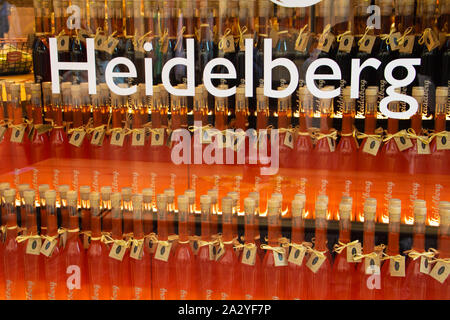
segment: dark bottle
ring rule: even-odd
[[[35,9],[36,36],[33,44],[33,49],[32,53],[33,59],[33,66],[35,82],[40,83],[48,81],[51,81],[50,56],[48,37],[51,33],[51,22],[50,1],[44,0],[35,2]]]
[[[269,17],[270,11],[269,2],[262,0],[258,1],[259,15],[259,23],[258,36],[256,50],[254,68],[254,83],[261,83],[264,78],[264,40],[269,38]]]
[[[239,13],[238,36],[238,41],[236,46],[237,54],[236,62],[237,66],[237,79],[238,83],[242,83],[242,81],[245,81],[245,71],[246,67],[245,62],[245,39],[254,39],[255,32],[254,25],[254,16],[255,2],[254,0],[239,2]],[[256,48],[254,46],[252,49]]]
[[[105,30],[105,24],[106,10],[105,1],[103,0],[89,0],[90,22],[90,28],[91,32],[97,32],[98,29],[103,30]]]
[[[162,33],[160,34],[160,38],[162,58],[162,65],[164,65],[170,60],[175,57],[175,48],[177,40],[175,25],[176,17],[176,11],[174,1],[167,1],[162,9],[161,15],[162,17]],[[171,72],[169,76],[170,80],[173,85],[177,84],[176,81],[175,73]]]

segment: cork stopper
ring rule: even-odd
[[[328,203],[323,201],[317,201],[315,207],[315,214],[317,219],[326,219],[326,215],[328,207]]]
[[[350,203],[342,201],[339,206],[339,215],[341,220],[349,220],[351,215],[352,207],[352,206]]]
[[[50,190],[50,186],[47,184],[41,184],[43,185],[39,185],[38,190],[40,198],[45,198],[45,192],[49,190]]]
[[[41,89],[41,85],[38,83],[33,83],[30,88],[32,93],[33,95],[33,93],[38,94],[40,95]]]
[[[34,205],[36,197],[36,194],[34,190],[27,190],[25,191],[24,192],[24,196],[25,204],[30,205]]]
[[[202,195],[200,198],[200,204],[210,205],[211,203],[211,197],[207,195]]]
[[[321,202],[327,203],[325,204],[328,205],[329,200],[328,196],[324,195],[321,195],[317,196],[317,198],[316,202],[318,203]]]
[[[167,198],[167,202],[169,203],[173,203],[174,201],[175,194],[175,190],[173,189],[166,189],[165,191],[164,189],[164,194],[165,194]]]
[[[231,214],[232,212],[233,203],[233,199],[229,197],[224,197],[222,200],[222,212],[224,215],[227,214]]]
[[[143,204],[143,195],[141,194],[136,194],[132,196],[132,200],[133,208],[136,209],[141,209]]]
[[[271,198],[280,202],[281,204],[283,201],[283,195],[279,193],[273,193],[271,197]]]
[[[392,222],[398,222],[399,224],[401,217],[401,206],[397,205],[389,205],[388,212],[389,210],[389,221]]]
[[[422,103],[424,98],[425,92],[424,87],[413,87],[412,92],[412,96],[419,102],[417,103]]]
[[[10,188],[10,184],[8,183],[1,183],[0,186],[0,194],[4,192],[6,190]]]
[[[185,195],[179,195],[177,199],[179,211],[186,212],[189,210],[189,198]]]
[[[375,220],[376,212],[376,205],[371,204],[367,203],[364,206],[364,221],[373,221]]]
[[[143,199],[144,203],[150,203],[152,202],[153,194],[153,189],[149,188],[145,188],[147,189],[142,190]]]
[[[218,190],[214,189],[208,191],[208,196],[209,196],[211,200],[211,204],[216,204],[218,200]]]
[[[390,199],[388,203],[388,205],[389,207],[394,206],[402,207],[401,206],[401,200],[399,199]]]
[[[160,211],[160,209],[165,209],[167,205],[167,197],[163,194],[158,194],[157,197],[157,207]]]
[[[259,87],[256,88],[256,92],[257,96],[264,96],[264,87],[259,86]]]
[[[364,205],[372,206],[376,206],[377,204],[377,200],[374,198],[367,198],[365,201]]]
[[[76,191],[69,191],[68,190],[67,195],[68,206],[76,207],[77,205],[78,195]]]
[[[255,202],[255,206],[258,207],[259,207],[260,197],[260,196],[259,192],[251,192],[250,194],[249,192],[249,197],[253,199]]]
[[[91,209],[92,208],[99,208],[100,206],[100,193],[97,192],[93,192],[89,194],[89,200]]]
[[[344,101],[349,102],[356,100],[351,98],[351,88],[352,87],[348,86],[346,87],[342,90],[342,94],[344,99]]]
[[[414,220],[415,224],[424,224],[426,219],[427,211],[427,210],[426,206],[414,206]]]
[[[305,203],[306,201],[306,195],[304,194],[297,194],[294,196],[294,200],[296,200],[301,201]]]
[[[121,193],[122,193],[122,197],[123,201],[131,201],[132,194],[133,192],[132,193],[132,188],[128,187],[124,187],[126,188],[122,188]]]
[[[81,186],[80,189],[80,196],[81,200],[89,200],[89,195],[91,191],[91,190],[90,186]]]
[[[443,226],[447,227],[450,226],[450,209],[448,208],[441,208],[439,212],[440,216],[440,225]]]
[[[111,194],[111,207],[114,208],[120,208],[121,204],[121,194],[117,192]]]
[[[439,209],[450,209],[450,202],[446,201],[443,201],[439,202]]]
[[[18,187],[19,194],[20,192],[21,194],[22,195],[24,191],[30,189],[30,188],[29,184],[19,184]]]
[[[249,197],[244,199],[244,209],[246,214],[254,214],[255,210],[255,206],[256,204],[255,200]]]
[[[415,200],[413,206],[414,208],[419,207],[425,207],[426,209],[426,201],[424,200]]]
[[[6,203],[10,203],[14,204],[15,202],[16,194],[16,190],[14,189],[8,189],[4,191],[4,195],[5,201]]]
[[[348,196],[342,196],[341,201],[343,203],[349,204],[351,207],[353,204],[353,198]]]
[[[270,216],[274,215],[278,215],[280,207],[280,202],[276,199],[272,199],[274,198],[270,199],[269,199],[267,203],[268,207],[268,215]]]
[[[66,185],[60,185],[58,189],[58,190],[60,194],[60,198],[63,199],[67,199],[67,194],[70,190],[70,186]]]
[[[189,204],[191,205],[195,203],[195,190],[190,189],[185,191],[185,195],[189,198]]]
[[[292,202],[292,216],[296,218],[297,217],[302,217],[303,210],[304,208],[305,202],[299,199],[294,199]]]
[[[44,196],[46,203],[47,206],[55,206],[56,204],[56,191],[54,190],[46,190]]]

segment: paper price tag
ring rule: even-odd
[[[439,47],[440,45],[439,39],[433,31],[429,31],[431,32],[428,32],[425,38],[425,43],[427,48],[430,52],[435,49]]]
[[[91,144],[97,146],[102,146],[103,144],[104,139],[105,135],[105,130],[96,130],[92,136],[91,140]]]
[[[19,129],[20,128],[13,128],[10,141],[16,143],[22,143],[24,136],[25,130],[25,126],[24,126]]]
[[[328,53],[330,51],[331,47],[335,40],[335,36],[334,35],[330,33],[325,37],[321,36],[320,41],[319,39],[318,50],[319,50],[323,52],[327,52]]]
[[[76,131],[73,133],[69,142],[72,145],[78,147],[80,147],[82,143],[83,142],[86,135],[86,133],[83,129],[83,131],[79,130],[81,131]]]
[[[114,243],[110,251],[109,256],[111,258],[115,259],[119,261],[122,261],[127,249],[126,246],[120,245],[116,243]]]
[[[393,277],[405,277],[405,258],[403,255],[400,260],[401,261],[397,261],[393,259],[390,260],[389,265],[390,271],[390,275]]]
[[[442,284],[445,282],[448,277],[450,273],[450,265],[447,263],[443,263],[445,262],[438,261],[435,265],[431,271],[429,275],[433,278],[438,281]]]
[[[244,146],[245,148],[245,136],[243,135],[237,135],[235,138],[234,144],[234,148],[236,152],[242,151],[241,150]]]
[[[275,249],[279,249],[283,250],[283,253],[281,253],[274,251],[273,252],[274,263],[276,267],[280,267],[287,266],[288,264],[288,260],[287,262],[285,250],[279,247]]]
[[[222,258],[226,251],[225,247],[221,248],[222,247],[218,247],[216,251],[215,257],[215,261],[219,261]]]
[[[115,49],[119,43],[119,40],[115,38],[112,38],[107,41],[105,41],[102,48],[103,50],[104,51],[110,55],[112,55]]]
[[[133,259],[137,260],[141,260],[142,259],[143,247],[143,242],[141,241],[136,244],[137,243],[133,242],[130,253],[130,257]]]
[[[400,152],[402,152],[412,147],[413,147],[412,140],[406,137],[395,137],[394,139]]]
[[[107,37],[103,35],[97,34],[94,40],[95,48],[95,50],[99,51],[103,51],[103,47],[105,42],[107,41]]]
[[[139,131],[134,131],[132,137],[132,146],[144,146],[145,144],[145,129],[139,129]]]
[[[401,33],[397,32],[398,33],[395,33],[390,36],[390,41],[389,39],[390,46],[393,51],[395,51],[399,50],[400,47],[398,43],[400,37],[402,36]]]
[[[47,238],[41,247],[40,253],[47,257],[51,257],[52,254],[57,244],[57,240],[49,241]]]
[[[300,52],[304,52],[308,49],[308,45],[310,41],[310,35],[307,31],[307,33],[303,33],[300,37],[298,44],[296,44],[295,50]]]
[[[366,153],[376,156],[380,148],[381,144],[381,140],[372,138],[367,138],[363,148],[363,152]]]
[[[365,273],[366,275],[379,274],[380,272],[380,259],[378,256],[374,258],[366,258],[364,259],[365,269]]]
[[[352,49],[354,41],[354,36],[350,35],[343,36],[339,44],[339,51],[344,52],[350,53]]]
[[[335,152],[336,145],[335,140],[329,137],[327,137],[328,145],[329,143],[330,152]]]
[[[6,127],[2,126],[0,128],[0,140],[2,140],[5,133],[7,129]]]
[[[288,260],[288,262],[299,266],[302,266],[306,251],[306,248],[303,247],[299,248],[295,248],[293,247],[290,252]]]
[[[65,245],[67,241],[67,236],[68,234],[69,233],[65,232],[61,234],[60,239],[60,246],[65,247]]]
[[[84,29],[80,29],[78,32],[78,36],[80,40],[84,43],[86,43],[86,39],[90,37],[90,33],[86,30]]]
[[[40,238],[35,238],[37,239],[30,239],[27,241],[26,254],[33,255],[40,255],[41,245],[42,243]]]
[[[202,131],[202,144],[210,144],[212,142],[211,133],[209,129],[207,129]]]
[[[431,152],[429,144],[423,142],[419,140],[417,140],[417,153],[420,154],[427,155],[431,154]],[[425,139],[427,138],[425,137],[421,137]]]
[[[415,36],[411,35],[412,36],[406,36],[401,46],[400,44],[399,52],[401,53],[410,54],[413,52],[415,40]]]
[[[215,261],[216,259],[216,253],[217,249],[216,246],[210,244],[209,247],[209,260],[211,261]]]
[[[153,254],[156,251],[157,245],[152,241],[148,238],[145,238],[145,245],[149,253]]]
[[[420,272],[425,274],[429,274],[431,270],[431,265],[429,259],[426,257],[422,257],[424,256],[420,257]]]
[[[274,29],[272,29],[269,34],[269,38],[272,39],[272,48],[275,48],[278,42],[279,36],[278,31],[277,31]]]
[[[167,246],[160,243],[158,243],[158,245],[154,258],[161,261],[167,262],[169,258],[171,249],[172,247],[172,243],[170,243]]]
[[[158,129],[153,129],[151,144],[153,146],[163,146],[164,144],[164,128],[160,128]]]
[[[257,248],[255,247],[250,248],[244,247],[244,249],[242,255],[242,261],[241,259],[242,264],[248,265],[250,266],[254,266],[256,261]]]
[[[254,37],[250,34],[245,34],[242,39],[240,39],[239,43],[239,47],[240,51],[245,51],[245,40],[247,39],[251,39]]]
[[[89,249],[90,244],[91,240],[91,237],[87,234],[83,234],[83,245],[84,249]]]
[[[310,257],[306,265],[313,273],[316,273],[320,268],[325,261],[326,259],[325,255],[324,257],[322,257],[318,256],[317,254],[313,252]]]
[[[234,39],[233,35],[228,35],[230,36],[225,37],[223,41],[223,50],[221,50],[225,53],[232,53],[236,51],[235,46]]]
[[[61,37],[57,37],[57,48],[59,52],[62,52],[69,51],[69,46],[70,40],[69,36],[59,36]]]
[[[199,244],[197,240],[192,240],[189,242],[192,252],[195,254],[193,255],[197,255],[199,250]]]
[[[122,132],[113,132],[111,136],[110,144],[116,146],[122,147],[124,142],[125,136],[126,135]]]
[[[436,144],[437,150],[450,150],[450,134],[448,131],[445,136],[438,136],[436,142]]]
[[[361,242],[360,244],[359,242],[355,244],[347,247],[346,250],[347,262],[351,263],[355,263],[354,258],[356,255],[361,255]]]
[[[291,149],[295,148],[294,147],[294,138],[292,133],[290,132],[286,132],[285,138],[284,141],[284,145],[290,148]]]
[[[370,54],[372,53],[374,45],[375,45],[376,38],[375,36],[367,35],[366,36],[364,39],[364,40],[359,47],[359,51],[364,52]]]

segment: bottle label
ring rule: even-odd
[[[286,132],[285,138],[284,141],[284,145],[292,149],[294,148],[294,138],[292,133],[290,132]]]
[[[58,37],[57,38],[57,48],[59,52],[65,52],[69,51],[69,44],[70,40],[69,36],[60,36]]]
[[[25,130],[25,126],[22,126],[18,128],[13,128],[10,141],[16,143],[22,143],[24,136]]]
[[[302,266],[306,251],[306,248],[303,246],[299,246],[298,248],[296,247],[292,247],[292,248],[289,255],[288,262],[299,266]]]
[[[405,37],[403,42],[400,46],[399,51],[400,53],[411,54],[413,51],[415,41],[415,37],[414,35],[410,35]]]
[[[349,245],[346,249],[346,254],[347,262],[352,263],[356,262],[354,259],[355,256],[357,256],[361,255],[362,248],[361,247],[361,243],[359,242],[352,245]]]
[[[104,145],[103,144],[104,139],[105,135],[105,130],[101,129],[103,130],[95,130],[93,135],[92,136],[91,141],[91,145],[100,146]]]
[[[148,250],[148,252],[152,254],[155,253],[157,247],[156,243],[155,243],[149,238],[145,238],[145,243],[146,247]]]
[[[169,258],[171,249],[172,247],[172,243],[169,243],[168,245],[160,243],[158,243],[158,245],[154,258],[161,261],[167,262]]]
[[[370,154],[374,156],[376,156],[377,155],[381,145],[381,140],[369,137],[370,138],[367,138],[365,145],[364,143],[363,152],[366,153]]]
[[[313,252],[310,257],[306,265],[313,273],[316,273],[320,268],[324,262],[325,262],[326,258],[325,256],[320,256]]]
[[[211,135],[209,130],[207,129],[202,131],[202,144],[210,144],[212,141]]]
[[[439,47],[440,45],[439,39],[433,31],[429,31],[431,32],[427,32],[425,36],[425,43],[427,48],[430,52],[435,49]]]
[[[441,151],[442,150],[450,150],[450,134],[448,131],[445,136],[438,136],[436,142],[437,150]]]
[[[438,261],[433,268],[430,274],[429,275],[433,278],[438,281],[442,284],[445,282],[448,277],[450,273],[450,264],[439,261]]]
[[[127,249],[126,246],[116,243],[114,243],[110,251],[109,256],[109,257],[119,261],[122,261]]]
[[[359,51],[371,54],[374,46],[375,45],[376,37],[371,35],[366,35],[364,39],[364,40],[359,47]]]
[[[146,137],[145,133],[145,129],[136,129],[136,131],[133,131],[132,140],[132,146],[144,146],[145,144],[145,137]]]
[[[273,252],[274,263],[276,267],[283,267],[288,265],[288,262],[286,256],[286,250],[280,247],[274,248],[281,251],[282,249],[283,253],[278,252],[274,251]]]
[[[78,130],[73,133],[69,142],[72,145],[76,147],[80,147],[83,142],[86,135],[86,131],[82,130]]]
[[[420,154],[427,155],[431,154],[430,145],[419,140],[417,140],[417,153]],[[427,140],[427,137],[423,136],[420,138],[424,138],[422,139]]]
[[[122,147],[124,142],[125,136],[124,132],[113,132],[111,136],[110,144],[115,146]]]
[[[330,152],[335,152],[336,144],[334,139],[329,137],[327,137],[328,144],[330,149]]]
[[[52,254],[57,244],[57,240],[56,239],[51,241],[50,242],[47,238],[41,247],[40,253],[47,257],[51,257]]]
[[[420,272],[425,274],[429,274],[431,270],[431,266],[429,258],[422,256],[420,259]]]
[[[413,145],[411,139],[410,139],[405,136],[401,136],[399,137],[395,137],[394,139],[400,152],[402,152],[412,147],[413,147]]]
[[[33,239],[29,239],[27,243],[26,252],[26,254],[33,255],[40,255],[41,245],[42,243],[40,238],[37,238]]]
[[[151,129],[153,130],[152,135],[151,145],[154,146],[163,146],[164,144],[164,128],[158,128],[156,129]]]
[[[143,249],[143,241],[136,241],[138,242],[133,242],[130,253],[130,258],[137,260],[141,260],[142,259]]]
[[[403,256],[399,257],[399,259],[391,259],[389,264],[390,272],[391,277],[405,277],[405,257]]]
[[[215,261],[216,259],[216,255],[217,247],[211,244],[209,244],[209,260],[211,261]]]
[[[352,35],[347,35],[343,37],[342,37],[340,41],[339,47],[339,51],[343,52],[350,53],[352,49],[354,41],[354,36]]]
[[[253,266],[255,265],[256,259],[257,250],[256,246],[250,248],[244,247],[244,249],[242,255],[242,264]]]
[[[272,48],[273,50],[276,46],[278,42],[279,38],[279,35],[277,30],[273,29],[270,31],[269,38],[272,39]]]

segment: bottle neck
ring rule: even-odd
[[[293,217],[292,220],[292,230],[291,241],[294,243],[299,243],[297,244],[304,242],[304,220],[300,217]]]
[[[326,220],[322,218],[316,218],[316,222],[315,241],[315,249],[319,251],[323,251],[327,250],[327,245],[326,247],[327,239],[327,231]]]
[[[341,219],[340,222],[340,228],[339,237],[339,241],[343,243],[347,243],[350,242],[350,233],[351,235],[350,226],[350,221]]]

